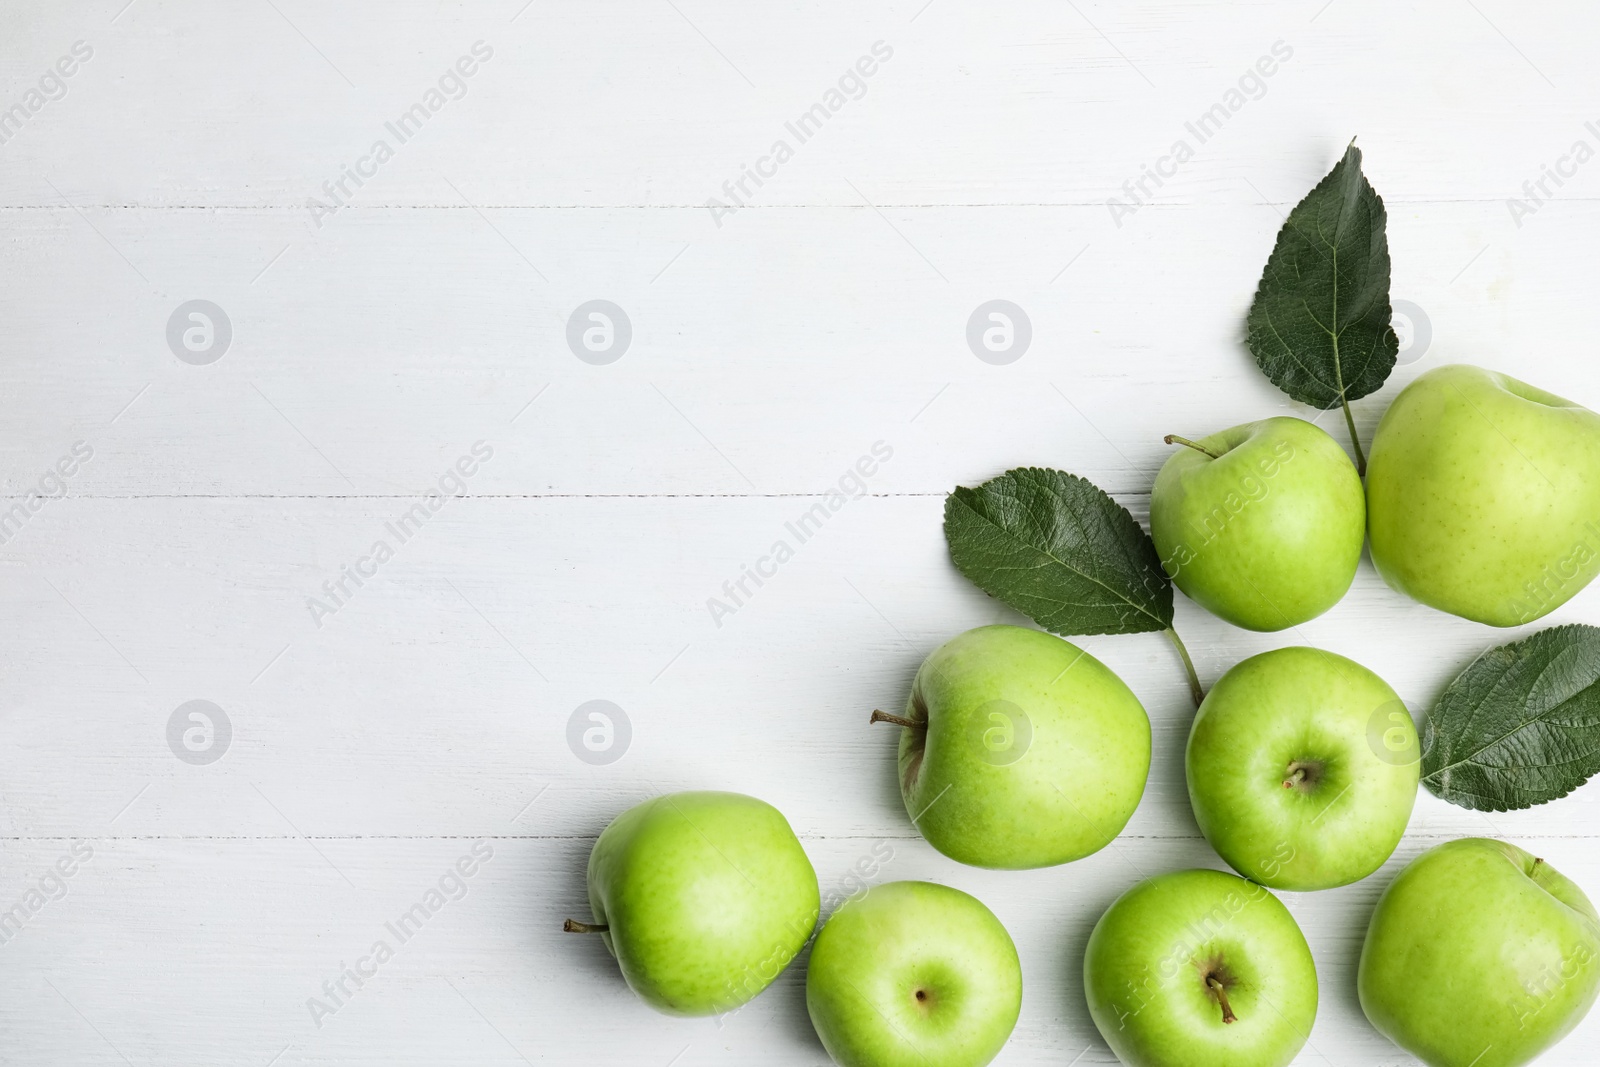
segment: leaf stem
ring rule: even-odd
[[[891,715],[880,710],[874,710],[869,720],[869,724],[884,722],[908,728],[919,728],[922,724],[907,718]]]
[[[1222,455],[1196,442],[1174,434],[1168,434],[1163,439],[1164,443],[1171,444],[1180,444],[1200,452],[1214,459],[1221,459]]]
[[[1358,475],[1364,478],[1366,471],[1366,459],[1362,449],[1348,401],[1341,395],[1340,401],[1347,424],[1349,435],[1355,452]]]
[[[1197,709],[1204,698],[1204,692],[1197,674],[1195,666],[1185,645],[1174,628],[1169,627],[1164,631],[1178,652],[1181,658],[1186,671],[1191,694]]]

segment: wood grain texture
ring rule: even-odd
[[[1600,231],[1600,162],[1571,163],[1574,141],[1600,148],[1592,45],[1600,15],[1583,5],[1157,2],[1134,4],[821,3],[768,11],[719,0],[344,4],[17,0],[0,17],[0,115],[82,40],[93,54],[0,139],[0,509],[25,508],[0,541],[0,912],[37,889],[47,902],[0,945],[0,1064],[824,1064],[803,1009],[803,957],[771,991],[723,1023],[657,1017],[633,998],[598,944],[558,932],[584,906],[583,865],[594,836],[623,807],[665,789],[726,788],[762,795],[790,817],[829,892],[845,891],[875,847],[893,853],[868,879],[932,878],[976,893],[1023,947],[1026,1001],[1002,1064],[1110,1064],[1081,997],[1081,949],[1097,915],[1140,876],[1191,865],[1220,866],[1190,816],[1180,757],[1192,711],[1179,665],[1159,634],[1082,640],[1134,688],[1156,727],[1151,785],[1124,836],[1100,854],[1056,870],[996,874],[946,862],[914,834],[894,786],[892,731],[866,726],[872,707],[898,707],[920,658],[963,628],[1015,617],[954,574],[939,531],[943,494],[1020,464],[1059,466],[1095,480],[1144,520],[1165,433],[1198,434],[1274,413],[1337,419],[1290,403],[1262,379],[1241,344],[1245,310],[1283,214],[1357,135],[1389,213],[1395,296],[1424,310],[1432,342],[1354,413],[1367,440],[1398,387],[1440,362],[1479,362],[1599,407],[1592,247]],[[1385,870],[1355,887],[1287,897],[1319,960],[1323,1007],[1299,1064],[1411,1064],[1367,1025],[1353,996],[1354,965],[1372,902],[1400,865],[1436,841],[1474,833],[1513,838],[1600,893],[1600,786],[1544,808],[1486,817],[1421,796],[1406,841]],[[1365,561],[1349,596],[1330,614],[1283,635],[1246,634],[1179,600],[1176,619],[1207,683],[1251,653],[1305,642],[1369,665],[1419,710],[1479,651],[1510,636],[1433,612],[1390,592]],[[320,1027],[307,1006],[479,841],[494,857]],[[706,209],[880,40],[893,54],[731,214]],[[849,499],[731,616],[706,606],[844,479]],[[178,361],[165,337],[175,307],[197,297],[220,304],[233,326],[230,350],[207,367]],[[1015,364],[982,363],[964,339],[972,309],[1000,297],[1026,310],[1034,340]],[[568,316],[597,297],[626,309],[634,339],[617,363],[591,366],[567,349]],[[622,760],[591,767],[567,748],[568,717],[595,698],[626,709],[634,735]],[[175,708],[197,698],[223,707],[234,731],[225,757],[202,767],[175,758],[166,733]],[[404,144],[386,130],[481,40],[493,52]],[[1291,52],[1204,141],[1188,130],[1281,42]],[[481,441],[466,487],[402,540],[389,531]],[[382,138],[395,150],[330,216],[307,208]],[[1183,138],[1194,154],[1130,213],[1107,208]],[[394,554],[326,613],[307,607],[382,539]],[[1540,1062],[1587,1064],[1600,1016]],[[77,841],[94,852],[55,893],[40,880]],[[1600,589],[1589,589],[1548,620],[1600,622]],[[857,485],[847,474],[880,441],[893,455]],[[93,453],[60,482],[50,474],[79,441]]]

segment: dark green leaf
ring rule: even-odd
[[[1526,808],[1565,796],[1600,770],[1600,627],[1570,625],[1543,630],[1525,639],[1492,649],[1479,656],[1448,686],[1424,723],[1423,784],[1443,800],[1474,810],[1502,811]]]
[[[978,586],[1055,633],[1065,635],[1134,633],[1167,629],[1173,621],[1173,592],[1151,539],[1124,507],[1087,480],[1056,470],[1019,467],[974,489],[959,487],[946,499],[945,532],[955,566]]]
[[[1248,347],[1268,379],[1297,401],[1325,409],[1371,394],[1382,386],[1394,367],[1399,343],[1391,325],[1390,262],[1386,237],[1384,204],[1360,170],[1361,152],[1352,144],[1332,171],[1294,208],[1280,231],[1248,316]]]

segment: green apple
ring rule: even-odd
[[[1229,623],[1255,631],[1278,631],[1316,617],[1337,603],[1349,588],[1359,563],[1365,532],[1365,506],[1360,478],[1343,449],[1324,430],[1296,417],[1277,417],[1237,426],[1192,442],[1174,436],[1167,440],[1184,443],[1163,465],[1152,488],[1150,515],[1152,535],[1164,568],[1186,595]]]
[[[1360,956],[1357,985],[1363,1011],[1379,1031],[1431,1067],[1514,1067],[1528,1063],[1572,1030],[1591,1008],[1600,989],[1600,920],[1584,892],[1544,861],[1509,843],[1470,837],[1441,844],[1411,862],[1378,899]]]
[[[1022,978],[1017,952],[1007,930],[986,906],[965,892],[933,883],[905,881],[880,885],[841,906],[819,931],[812,948],[806,980],[806,999],[811,1020],[828,1053],[843,1067],[979,1067],[992,1061],[1007,1041],[1021,1012]]]
[[[1398,395],[1381,420],[1373,441],[1367,475],[1367,505],[1372,561],[1390,586],[1432,607],[1493,626],[1513,626],[1536,620],[1570,599],[1600,572],[1600,414],[1501,374],[1466,365],[1450,365],[1423,373]]]
[[[1421,755],[1413,720],[1395,692],[1377,675],[1345,657],[1312,648],[1294,647],[1261,653],[1234,666],[1209,690],[1194,720],[1186,751],[1187,784],[1195,817],[1208,841],[1238,873],[1272,888],[1295,891],[1325,889],[1349,884],[1374,872],[1389,859],[1404,833],[1417,795]]]
[[[669,794],[640,803],[613,819],[596,841],[588,862],[588,892],[595,923],[566,922],[567,931],[601,933],[630,987],[650,1006],[673,1015],[714,1015],[734,1009],[756,996],[781,972],[810,938],[819,913],[820,896],[814,870],[783,814],[766,802],[740,794],[710,791]]]
[[[966,631],[930,653],[915,675],[904,718],[874,712],[873,720],[903,725],[898,757],[902,797],[913,822],[936,849],[954,860],[981,867],[1015,869],[1055,865],[1088,856],[1113,840],[1130,818],[1142,795],[1151,761],[1151,728],[1144,707],[1115,673],[1081,649],[1047,633],[1010,625],[993,625]]]
[[[1317,975],[1309,948],[1293,916],[1266,888],[1213,870],[1190,870],[1157,876],[1135,885],[1110,906],[1091,932],[1084,964],[1084,983],[1090,1013],[1103,1038],[1127,1067],[1286,1067],[1309,1036],[1319,1003]]]

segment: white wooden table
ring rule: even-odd
[[[598,942],[561,935],[562,917],[585,914],[584,861],[596,833],[623,807],[663,790],[719,787],[761,795],[786,812],[833,896],[877,854],[872,880],[935,878],[977,894],[1005,920],[1023,952],[1026,1002],[1002,1064],[1109,1064],[1081,997],[1081,951],[1098,914],[1140,875],[1219,861],[1198,834],[1183,788],[1181,751],[1192,712],[1180,668],[1160,635],[1082,640],[1131,683],[1156,723],[1154,768],[1142,806],[1116,845],[1074,865],[1026,873],[978,872],[937,856],[908,825],[892,775],[893,731],[867,728],[871,708],[898,706],[920,658],[950,635],[1012,615],[953,573],[939,528],[943,494],[1019,464],[1061,466],[1096,480],[1142,517],[1166,432],[1197,434],[1297,408],[1266,384],[1241,347],[1242,318],[1282,215],[1356,136],[1389,210],[1395,293],[1431,324],[1383,393],[1356,405],[1364,436],[1403,382],[1443,361],[1482,362],[1598,407],[1600,163],[1585,162],[1518,219],[1507,204],[1581,140],[1600,148],[1591,5],[1462,2],[822,3],[760,7],[718,0],[313,3],[309,0],[8,0],[0,19],[0,164],[0,476],[12,521],[0,530],[0,904],[25,916],[0,944],[0,1061],[9,1064],[823,1064],[803,1007],[803,962],[724,1024],[661,1018],[634,1000]],[[1600,787],[1537,810],[1486,818],[1421,797],[1406,841],[1384,872],[1348,889],[1288,898],[1319,960],[1323,1007],[1300,1064],[1409,1064],[1364,1022],[1352,983],[1373,899],[1400,864],[1439,840],[1476,833],[1516,838],[1600,894]],[[1208,683],[1246,654],[1299,642],[1335,649],[1379,671],[1419,710],[1477,651],[1511,637],[1402,600],[1365,564],[1345,602],[1295,633],[1249,635],[1179,602],[1179,624]],[[878,441],[893,457],[734,612],[707,608]],[[1013,363],[980,361],[965,340],[969,315],[996,298],[1024,309],[1032,343]],[[632,736],[614,763],[585,763],[568,744],[569,718],[593,699],[623,708]],[[568,347],[568,318],[594,299],[623,309],[608,352]],[[442,885],[437,912],[402,945],[385,926]],[[1544,1062],[1586,1064],[1600,1033],[1598,1014]],[[1600,587],[1548,620],[1600,622]],[[184,742],[192,700],[222,709]],[[466,879],[449,874],[475,848],[493,853]]]

